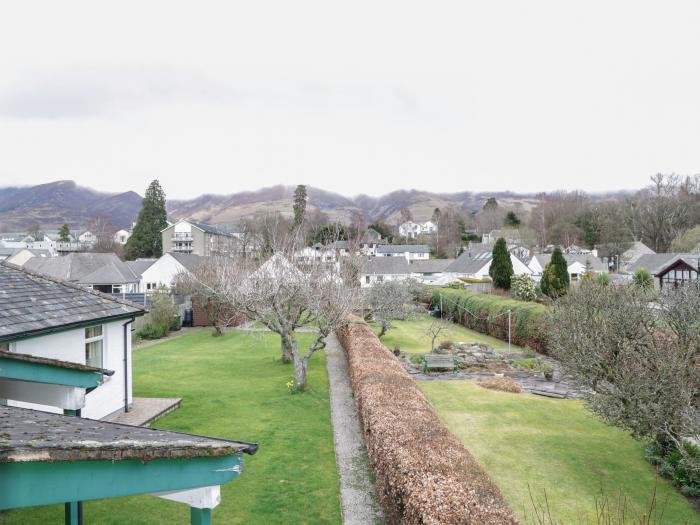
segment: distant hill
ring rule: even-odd
[[[115,194],[99,192],[91,189],[79,186],[74,181],[56,181],[56,182],[26,187],[12,187],[0,188],[0,231],[25,231],[34,224],[38,224],[45,229],[56,229],[66,222],[73,228],[86,225],[89,220],[97,216],[105,216],[110,218],[116,228],[128,228],[136,218],[141,207],[142,198],[133,191]]]

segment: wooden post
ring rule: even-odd
[[[201,508],[191,507],[191,525],[211,525],[211,508]]]
[[[511,351],[511,311],[509,308],[508,313],[508,346],[509,354]]]

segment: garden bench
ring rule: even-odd
[[[431,370],[438,369],[455,371],[457,367],[454,357],[448,354],[429,354],[424,357],[423,370],[426,375]]]

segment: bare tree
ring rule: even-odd
[[[371,318],[380,325],[381,330],[377,337],[382,338],[392,326],[392,321],[407,319],[414,312],[413,297],[411,290],[411,284],[407,281],[386,281],[376,283],[371,287],[365,288],[364,299],[364,306],[368,311]]]
[[[96,238],[96,242],[93,246],[92,250],[99,252],[114,252],[118,249],[117,244],[114,240],[114,234],[117,230],[114,226],[109,217],[103,216],[97,216],[90,220],[88,224],[88,229]]]
[[[435,351],[435,341],[440,337],[448,336],[451,333],[452,323],[446,319],[436,318],[431,322],[431,325],[426,329],[424,333],[431,339],[431,352]]]

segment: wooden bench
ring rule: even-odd
[[[434,370],[438,369],[455,371],[457,367],[454,357],[448,354],[429,354],[424,357],[423,372],[427,374],[430,370]]]

